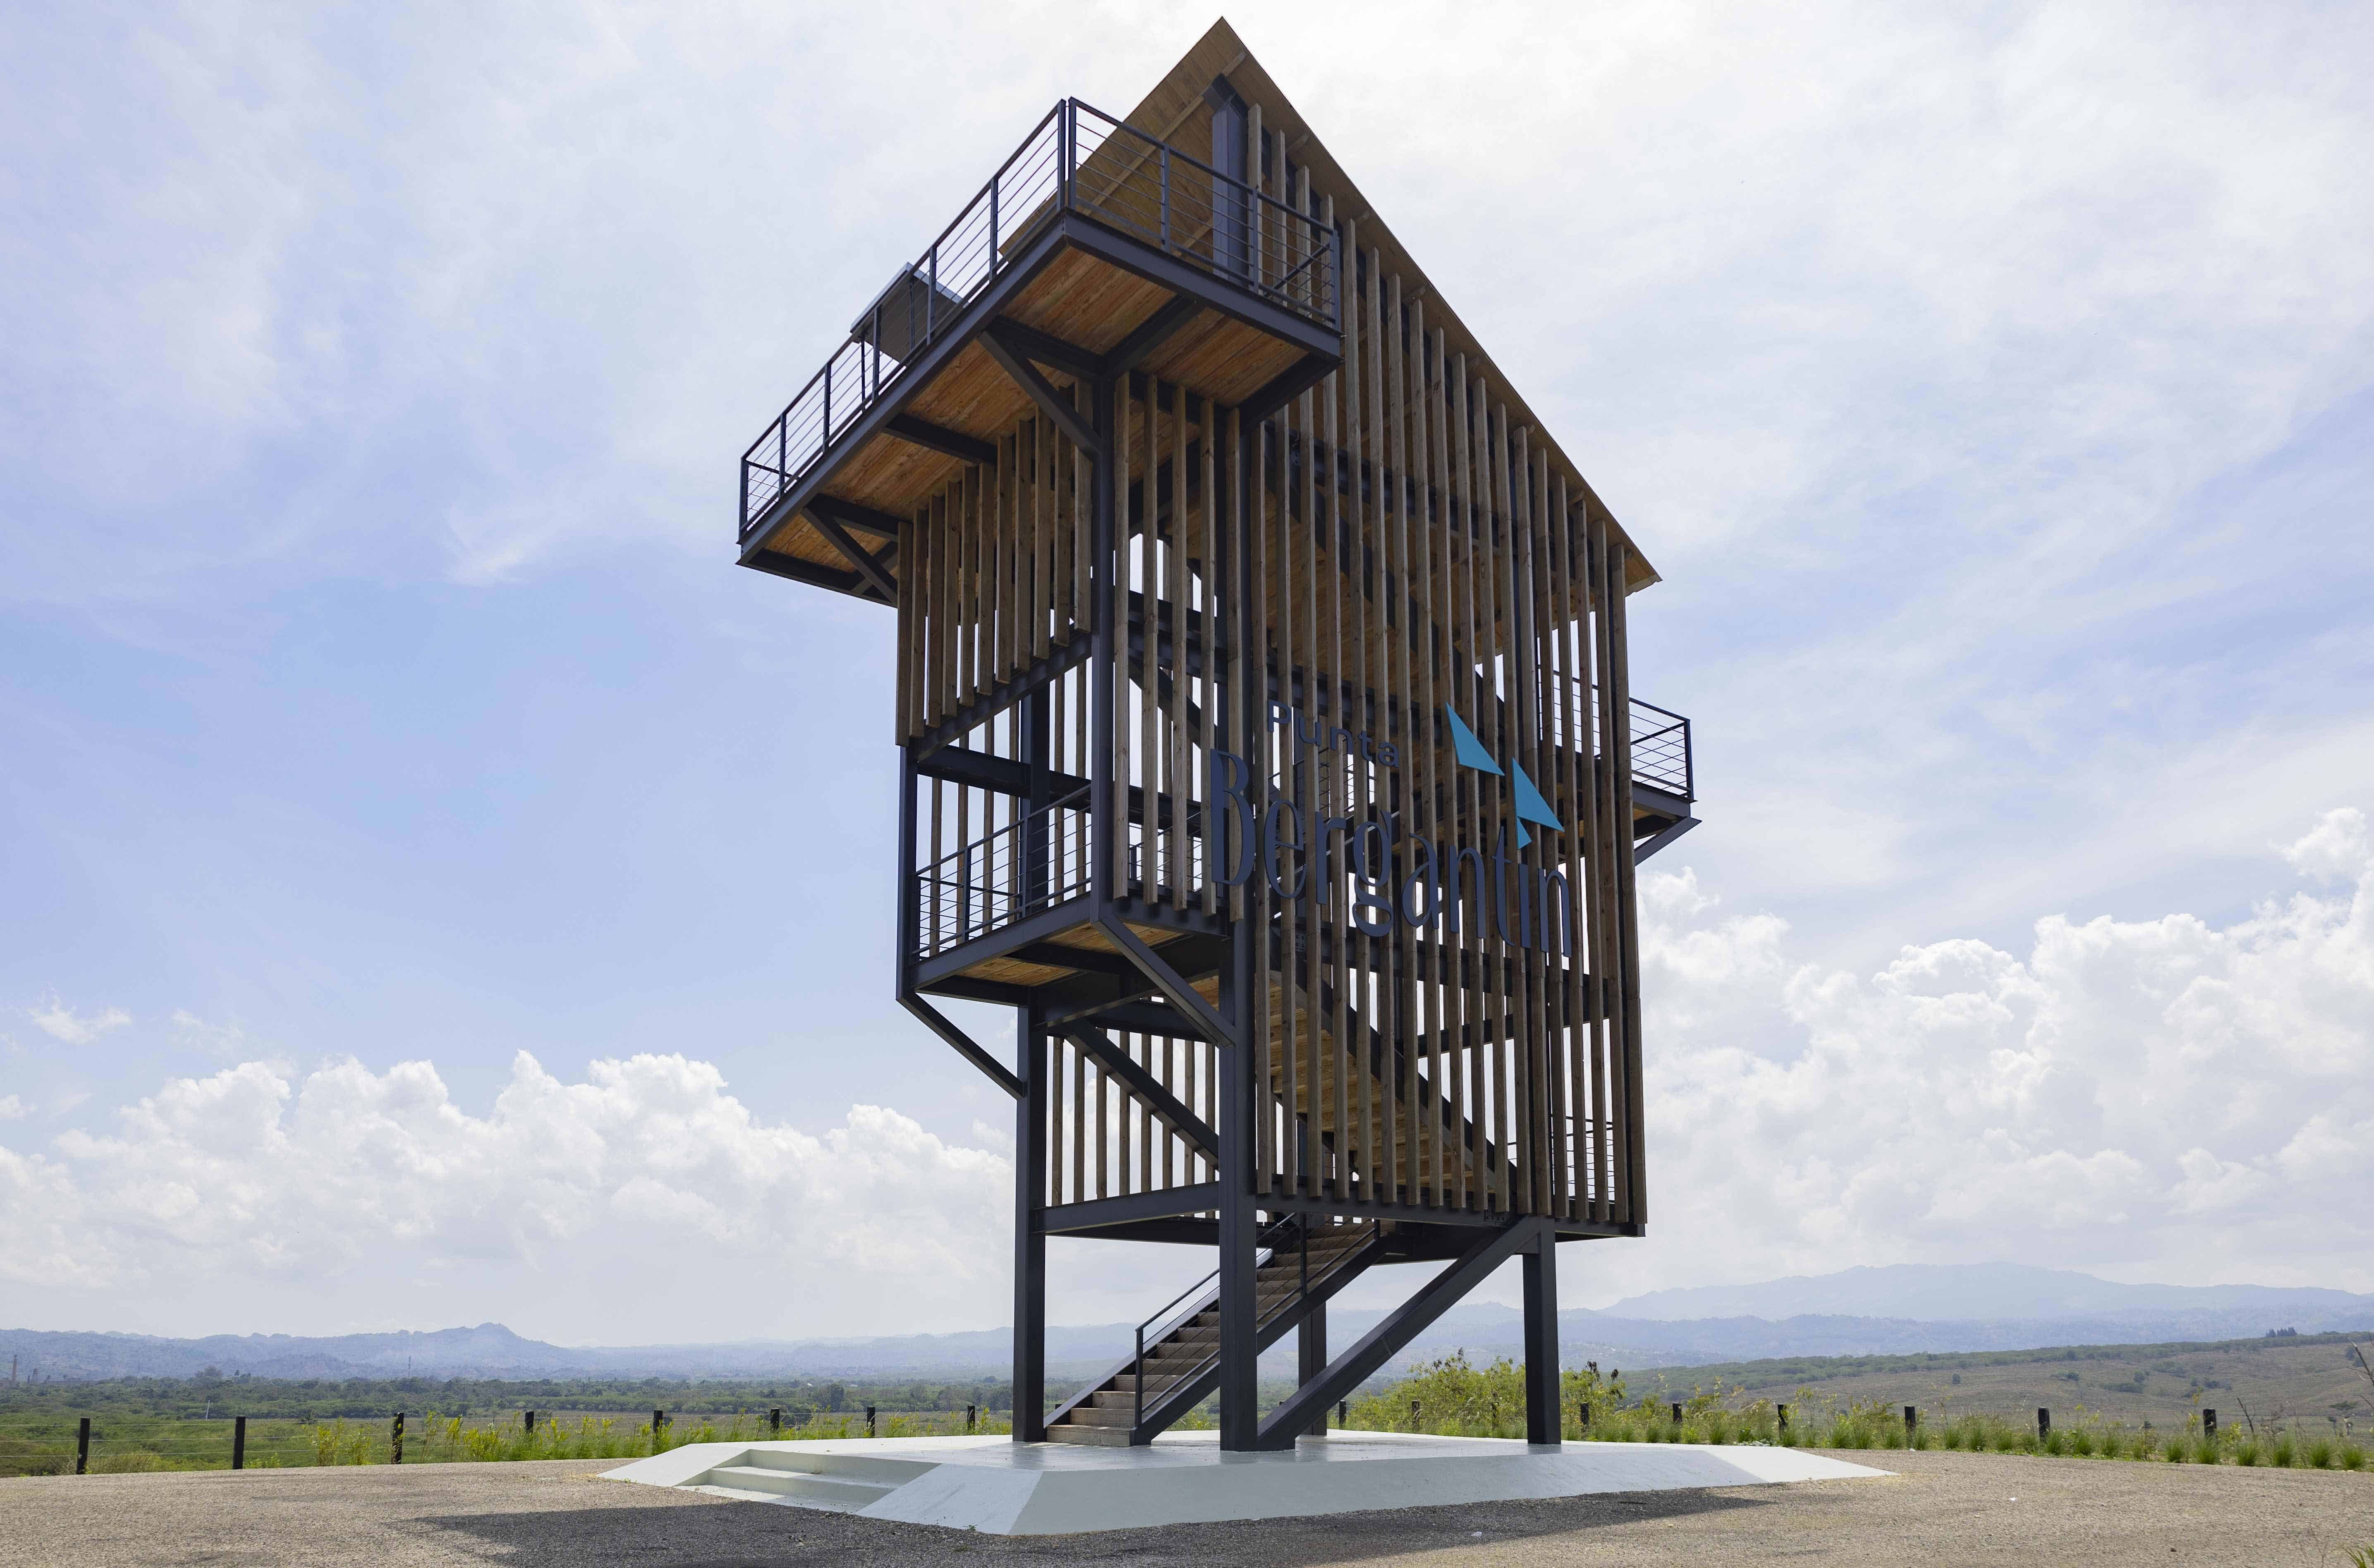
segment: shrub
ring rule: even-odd
[[[2204,1435],[2193,1438],[2192,1444],[2192,1458],[2198,1463],[2214,1465],[2219,1462],[2218,1444],[2212,1439]]]
[[[2345,1443],[2339,1452],[2338,1457],[2341,1468],[2356,1471],[2363,1468],[2366,1463],[2365,1450],[2356,1443]]]
[[[2076,1456],[2090,1456],[2095,1453],[2096,1445],[2094,1435],[2084,1428],[2077,1428],[2069,1434],[2067,1446],[2070,1453]]]
[[[2328,1438],[2317,1438],[2309,1444],[2307,1451],[2306,1461],[2309,1466],[2319,1468],[2329,1468],[2333,1467],[2335,1455],[2335,1444]]]
[[[2247,1467],[2255,1467],[2261,1463],[2262,1456],[2260,1445],[2256,1437],[2245,1439],[2235,1447],[2235,1456],[2237,1464]]]

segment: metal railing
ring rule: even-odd
[[[1038,911],[1085,894],[1089,879],[1088,834],[1085,829],[1089,792],[1084,785],[1054,802],[1025,813],[916,871],[919,957],[931,957],[968,940],[999,930]]]
[[[1216,1268],[1135,1326],[1134,1353],[1129,1371],[1133,1392],[1133,1433],[1144,1424],[1146,1361],[1149,1327],[1173,1314],[1152,1337],[1157,1347],[1193,1319],[1216,1306],[1215,1289],[1220,1271]],[[1288,1231],[1299,1231],[1300,1272],[1296,1294],[1281,1299],[1265,1313],[1256,1309],[1256,1327],[1309,1296],[1312,1281],[1309,1254],[1311,1228],[1306,1216],[1288,1214],[1264,1228],[1257,1239],[1255,1274],[1277,1259],[1276,1244]],[[1317,1281],[1322,1284],[1360,1251],[1360,1247],[1346,1247],[1322,1265]],[[1217,1348],[1178,1374],[1171,1387],[1193,1379],[1220,1358]],[[1381,1221],[1369,1221],[1367,1229],[1371,1238],[1381,1231]],[[1181,1303],[1192,1301],[1193,1304],[1179,1313]]]
[[[858,419],[898,384],[922,353],[956,328],[969,308],[1058,211],[1085,216],[1332,330],[1340,328],[1337,242],[1333,230],[1263,193],[1077,100],[1066,99],[1052,108],[920,258],[904,268],[853,323],[849,336],[742,455],[739,525],[743,538],[771,504],[814,468]]]
[[[1629,701],[1629,740],[1633,780],[1687,799],[1696,799],[1690,719],[1636,698]],[[1570,706],[1554,703],[1546,738],[1551,745],[1580,749],[1586,737],[1569,732],[1569,712],[1574,723],[1585,726],[1594,757],[1604,750],[1598,739],[1599,690],[1595,685],[1576,677],[1568,677],[1570,687],[1577,690],[1577,699]]]
[[[1584,1202],[1612,1197],[1612,1194],[1602,1190],[1600,1161],[1603,1154],[1613,1156],[1614,1149],[1612,1130],[1609,1123],[1602,1118],[1564,1115],[1564,1146],[1562,1157],[1569,1193]]]
[[[1644,781],[1689,799],[1696,798],[1689,719],[1634,698],[1630,703],[1630,749],[1634,779]]]

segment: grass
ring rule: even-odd
[[[596,1416],[542,1421],[532,1433],[520,1415],[476,1420],[432,1411],[406,1421],[403,1462],[496,1462],[538,1459],[632,1459],[694,1443],[765,1440],[774,1435],[763,1416],[689,1417],[664,1422],[655,1438],[648,1419]],[[106,1473],[229,1468],[231,1456],[232,1422],[116,1414],[94,1419],[89,1471]],[[392,1421],[335,1419],[325,1421],[249,1421],[245,1464],[254,1468],[382,1464],[394,1461]],[[73,1473],[76,1443],[75,1419],[18,1417],[0,1421],[0,1477]],[[876,1435],[894,1438],[965,1431],[962,1413],[881,1413],[877,1417]],[[783,1433],[792,1441],[818,1441],[866,1435],[863,1415],[821,1417]],[[1010,1421],[992,1418],[974,1428],[982,1432],[1011,1432]]]
[[[1675,1419],[1669,1396],[1634,1399],[1620,1375],[1608,1379],[1589,1369],[1566,1373],[1562,1379],[1563,1429],[1568,1441],[1766,1444],[1849,1450],[1925,1449],[2115,1460],[2364,1470],[2366,1448],[2354,1437],[2288,1429],[2262,1434],[2230,1427],[2212,1435],[2194,1418],[2180,1428],[2157,1429],[2103,1419],[2082,1409],[2041,1435],[2027,1421],[1998,1413],[1932,1407],[1908,1427],[1900,1406],[1875,1400],[1842,1401],[1802,1391],[1793,1401],[1750,1396],[1720,1379],[1693,1388]],[[1411,1368],[1404,1379],[1353,1402],[1347,1424],[1354,1429],[1507,1438],[1525,1435],[1522,1367],[1504,1358],[1478,1366],[1460,1353]]]

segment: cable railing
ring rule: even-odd
[[[945,855],[915,874],[918,908],[918,956],[925,959],[1011,925],[1036,912],[1083,895],[1089,885],[1088,789],[1085,785],[1056,800],[1025,814]]]
[[[1052,108],[920,258],[901,270],[852,325],[849,336],[742,455],[739,524],[743,538],[778,499],[808,474],[862,416],[896,387],[924,351],[966,323],[968,310],[1058,212],[1077,213],[1331,330],[1340,330],[1338,245],[1334,232],[1318,220],[1075,99]]]
[[[1629,701],[1629,743],[1633,780],[1689,800],[1696,799],[1690,719],[1636,698]],[[1548,743],[1580,749],[1584,737],[1570,731],[1570,723],[1586,730],[1594,756],[1602,750],[1598,737],[1599,690],[1596,686],[1579,678],[1569,677],[1569,687],[1577,689],[1579,700],[1571,705],[1554,704],[1549,725]]]

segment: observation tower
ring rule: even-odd
[[[897,621],[890,741],[899,747],[897,996],[1016,1103],[1014,1395],[1017,1441],[1142,1445],[1217,1391],[1224,1449],[1285,1449],[1499,1265],[1522,1258],[1529,1437],[1559,1440],[1556,1244],[1642,1235],[1647,1215],[1635,866],[1695,824],[1689,722],[1631,696],[1626,602],[1658,576],[1569,458],[1259,63],[1220,22],[1126,115],[1065,99],[1044,115],[960,212],[855,312],[850,334],[741,458],[740,563],[879,606]],[[1160,1242],[1217,1253],[1211,1276],[1145,1325],[1129,1357],[1042,1417],[1048,1236]],[[1354,1345],[1328,1344],[1327,1301],[1380,1264],[1448,1264]],[[943,997],[1015,1008],[1017,1059],[1001,1060],[940,1010]],[[1266,1413],[1256,1398],[1256,1357],[1290,1332],[1299,1342],[1299,1388]]]

